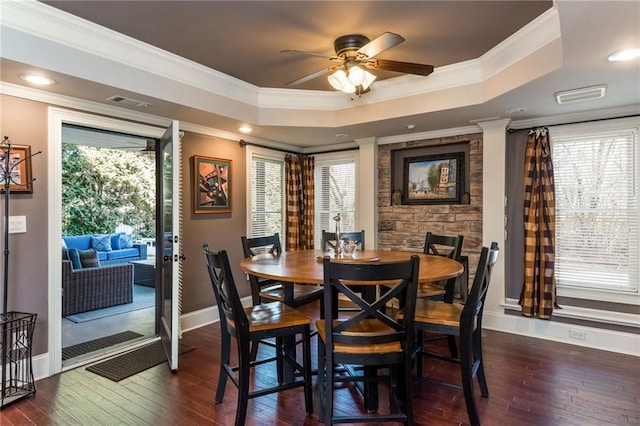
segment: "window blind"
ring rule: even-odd
[[[556,279],[558,286],[581,287],[622,292],[638,292],[638,243],[639,239],[638,174],[639,153],[637,135],[637,129],[612,129],[598,132],[563,132],[551,135],[552,151],[556,192]]]
[[[284,209],[283,205],[284,199],[284,164],[282,161],[253,157],[251,168],[251,203],[250,210],[251,214],[250,221],[250,237],[256,237],[269,235],[279,232],[282,240],[284,238],[283,225],[284,217],[283,213]]]
[[[356,197],[356,166],[354,160],[344,160],[334,160],[330,162],[316,162],[315,175],[316,210],[315,219],[315,246],[320,248],[322,230],[335,232],[335,223],[333,219],[339,212],[341,217],[340,226],[341,231],[355,231]]]

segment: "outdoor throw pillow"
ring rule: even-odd
[[[133,242],[132,235],[130,234],[121,234],[119,239],[120,247],[123,249],[128,248],[132,248],[133,246]]]
[[[111,246],[113,250],[119,250],[126,247],[121,246],[121,235],[123,235],[123,233],[115,233],[110,235],[110,238]]]
[[[91,237],[91,246],[93,250],[100,251],[112,251],[111,240],[111,235],[98,235]]]
[[[96,250],[90,249],[89,250],[79,251],[79,256],[82,268],[91,268],[100,266]]]
[[[76,270],[82,269],[82,264],[80,260],[79,250],[77,249],[69,249],[69,257],[72,263],[72,267],[75,271]]]

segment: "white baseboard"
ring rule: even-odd
[[[215,306],[184,314],[180,318],[181,329],[182,333],[208,325],[219,321],[219,314],[217,306]]]
[[[38,355],[32,358],[32,364],[34,377],[35,381],[49,377],[50,374],[49,357],[48,351],[47,353]]]
[[[183,333],[203,326],[218,322],[219,320],[219,313],[216,305],[181,315],[180,319],[181,325],[181,329]],[[241,302],[244,307],[252,306],[252,300],[251,296],[246,296],[241,299]]]
[[[217,306],[213,306],[185,314],[180,317],[182,329],[182,332],[186,332],[197,328],[215,323],[219,321],[219,316]],[[49,352],[32,357],[32,362],[34,378],[37,381],[49,377],[50,370],[49,361]],[[250,295],[241,299],[243,306],[247,307],[252,305],[252,302]],[[2,370],[0,367],[0,373]]]
[[[563,343],[636,356],[640,357],[640,336],[635,334],[557,322],[506,314],[499,312],[489,312],[485,311],[483,317],[483,328]],[[584,336],[584,340],[569,337],[572,331],[577,331]]]
[[[499,331],[579,346],[626,354],[640,357],[640,336],[633,334],[536,319],[485,311],[483,319],[483,328]],[[217,307],[213,306],[185,314],[181,316],[182,331],[185,332],[218,322],[219,318]],[[49,355],[46,353],[33,357],[33,368],[35,380],[40,380],[49,376]],[[570,338],[570,330],[579,330],[584,332],[585,340]],[[251,306],[251,297],[242,298],[243,307]]]

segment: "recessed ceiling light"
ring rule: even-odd
[[[345,138],[350,136],[350,134],[346,133],[339,133],[334,136],[337,138]]]
[[[253,129],[251,127],[247,126],[243,126],[239,128],[239,131],[246,134],[252,132]]]
[[[413,124],[409,124],[406,126],[408,130],[412,130],[415,129],[415,125]]]
[[[629,49],[621,50],[612,54],[608,58],[608,60],[613,62],[622,61],[626,61],[635,59],[640,57],[640,49]]]
[[[45,86],[46,85],[51,85],[55,84],[55,81],[49,78],[43,76],[32,74],[23,74],[19,76],[22,79],[33,84]]]

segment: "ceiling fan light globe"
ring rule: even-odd
[[[347,94],[352,94],[356,92],[356,86],[353,85],[349,83],[348,83],[343,86],[342,91],[343,92]]]
[[[342,91],[345,84],[345,83],[348,84],[348,80],[344,71],[343,70],[339,70],[334,73],[333,74],[328,76],[328,80],[332,87],[337,90]]]
[[[377,76],[376,76],[372,74],[367,71],[364,71],[365,77],[361,85],[363,85],[362,86],[364,90],[368,89],[371,84],[376,80]]]
[[[349,69],[348,78],[349,81],[352,85],[357,86],[362,84],[365,80],[366,75],[364,70],[358,66],[354,66]]]

